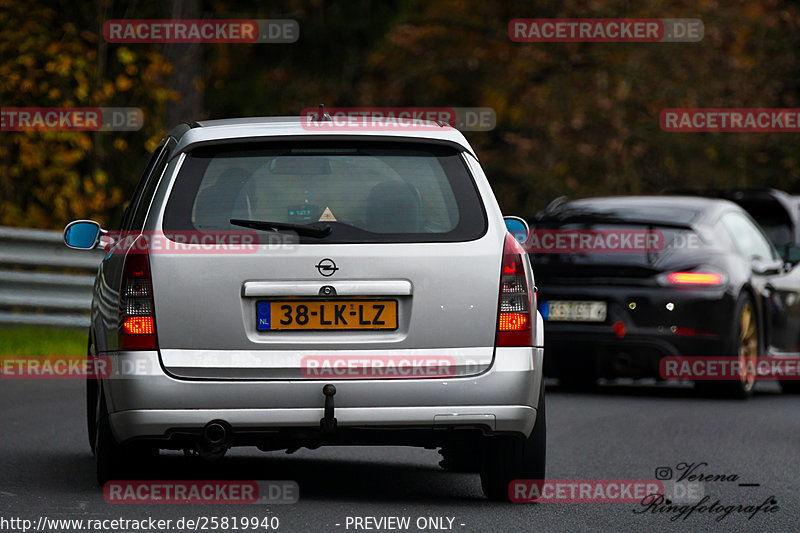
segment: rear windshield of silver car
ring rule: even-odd
[[[313,244],[342,243],[454,242],[478,239],[487,230],[487,218],[479,192],[460,152],[448,146],[423,143],[328,141],[324,142],[279,142],[202,147],[191,151],[182,165],[168,200],[163,223],[164,231],[256,231],[262,243],[273,242],[276,235],[293,237],[296,242]]]

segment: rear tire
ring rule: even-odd
[[[472,442],[467,444],[461,444],[444,446],[439,452],[443,459],[438,463],[445,471],[465,473],[477,473],[481,471],[481,451],[480,446]]]
[[[779,380],[783,393],[788,394],[800,394],[800,381],[796,380]]]
[[[98,387],[98,381],[92,376],[86,376],[86,415],[89,445],[93,455],[95,454],[96,428],[97,409]],[[87,358],[92,356],[94,351],[90,338],[87,350]]]
[[[730,345],[728,352],[730,356],[737,357],[745,370],[739,379],[734,379],[722,381],[704,381],[695,383],[695,389],[706,391],[717,397],[737,399],[746,399],[752,396],[756,380],[755,370],[757,366],[760,349],[760,339],[758,321],[753,298],[748,292],[743,292],[737,301]],[[752,374],[746,370],[753,370]]]
[[[102,487],[107,481],[117,480],[123,477],[124,454],[122,446],[116,441],[111,429],[105,398],[101,387],[99,387],[97,415],[95,426],[96,430],[95,447],[96,476],[98,482]]]
[[[516,479],[523,479],[544,480],[546,465],[546,417],[544,387],[544,382],[541,385],[535,425],[529,437],[495,436],[486,438],[483,460],[480,473],[483,492],[488,499],[495,501],[509,501],[509,484]]]
[[[153,459],[159,455],[159,448],[145,443],[139,442],[123,444],[118,443],[111,429],[107,407],[102,388],[98,383],[98,407],[97,411],[95,449],[96,474],[97,482],[102,486],[109,481],[124,479],[137,479],[141,468],[145,467],[147,459]]]

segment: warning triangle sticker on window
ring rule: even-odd
[[[326,206],[324,210],[320,216],[318,220],[320,222],[326,221],[331,222],[337,221],[330,208]]]

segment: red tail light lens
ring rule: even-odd
[[[154,350],[158,348],[155,330],[155,321],[151,279],[148,254],[136,248],[135,242],[125,257],[121,290],[120,303],[119,350]]]
[[[533,311],[535,307],[534,298],[528,285],[523,262],[526,253],[523,247],[511,234],[506,234],[501,272],[500,296],[498,316],[497,346],[533,346],[532,332]]]
[[[668,281],[673,284],[684,285],[722,285],[722,278],[721,274],[708,272],[673,272],[667,275]]]
[[[499,331],[517,331],[524,330],[527,325],[528,318],[526,314],[522,313],[500,313]]]
[[[135,335],[141,335],[154,334],[154,326],[152,317],[140,317],[127,317],[123,324],[123,329],[126,334]]]

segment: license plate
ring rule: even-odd
[[[313,301],[261,301],[256,303],[257,331],[288,330],[397,330],[397,302],[393,300],[335,301]]]
[[[551,301],[543,303],[543,315],[546,320],[551,321],[599,322],[605,321],[607,313],[607,306],[606,302],[589,301]]]

